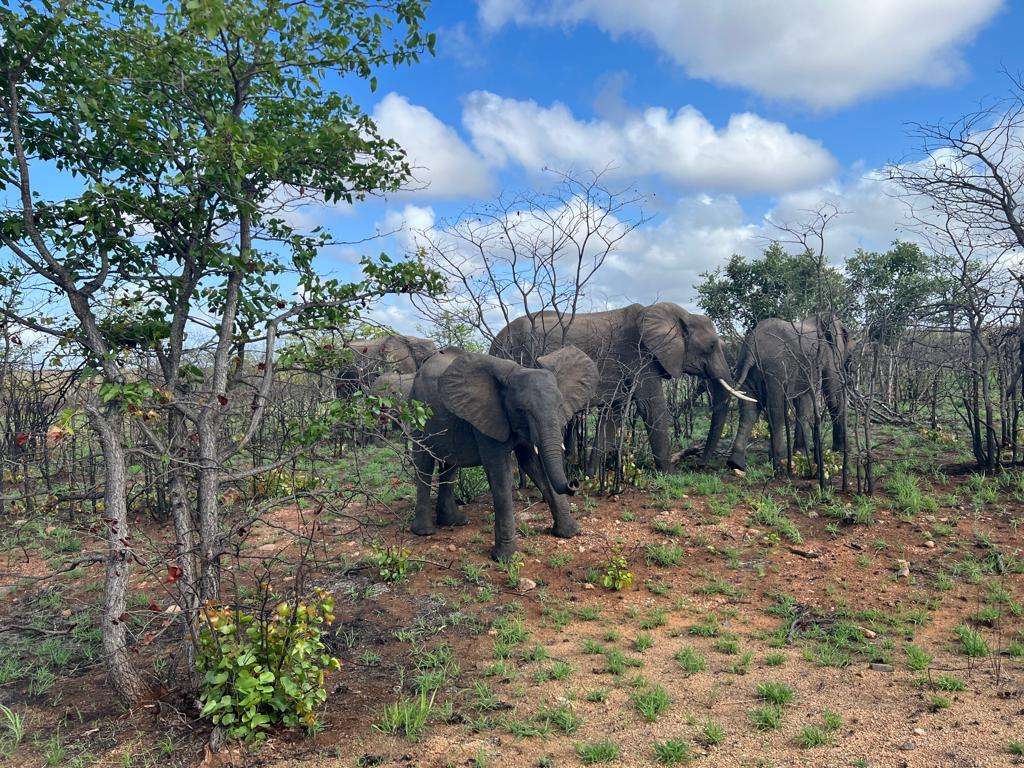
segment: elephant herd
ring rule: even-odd
[[[537,486],[552,513],[554,536],[571,537],[579,531],[567,498],[577,487],[565,477],[564,429],[574,414],[588,406],[598,406],[597,440],[589,455],[588,469],[599,467],[619,432],[620,422],[633,404],[645,427],[658,471],[672,471],[671,418],[661,382],[686,375],[704,378],[711,396],[711,421],[700,459],[708,464],[716,453],[733,396],[740,400],[740,416],[728,463],[736,471],[745,471],[748,442],[760,412],[766,415],[770,430],[770,454],[777,469],[786,465],[787,409],[796,413],[794,447],[806,449],[810,417],[817,397],[822,396],[832,421],[833,446],[839,449],[845,440],[846,405],[842,378],[848,367],[852,347],[847,329],[836,319],[813,318],[796,322],[777,319],[762,320],[743,340],[734,369],[727,362],[724,343],[707,317],[689,312],[674,303],[663,302],[566,317],[554,312],[535,313],[514,320],[496,335],[487,355],[450,347],[439,351],[429,340],[395,334],[379,340],[351,342],[354,363],[339,375],[339,390],[347,391],[370,370],[378,374],[369,389],[419,401],[429,408],[426,424],[412,435],[412,459],[415,470],[416,502],[412,532],[423,536],[435,533],[438,526],[464,525],[468,519],[455,503],[453,487],[459,468],[482,466],[491,488],[495,517],[493,559],[509,558],[515,550],[514,465]],[[439,474],[436,502],[430,505],[434,471]]]

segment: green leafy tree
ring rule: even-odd
[[[926,311],[942,289],[943,283],[936,271],[934,261],[913,242],[895,241],[890,249],[884,252],[873,252],[860,249],[845,263],[856,316],[870,339],[889,345],[902,334],[914,317]]]
[[[347,76],[366,80],[373,89],[380,66],[411,63],[433,49],[434,37],[422,30],[426,0],[230,0],[192,0],[159,7],[137,0],[43,2],[10,8],[0,0],[0,183],[15,193],[17,205],[0,216],[0,241],[10,268],[32,275],[34,298],[53,297],[51,316],[4,308],[7,320],[60,339],[66,354],[85,359],[101,384],[84,407],[104,449],[105,513],[110,523],[107,591],[101,625],[112,681],[129,702],[140,698],[144,689],[128,655],[124,610],[132,552],[126,501],[125,419],[134,419],[164,463],[178,546],[171,580],[178,585],[193,642],[199,605],[219,596],[219,556],[225,547],[217,500],[222,483],[260,470],[238,468],[267,411],[279,339],[350,323],[380,295],[437,290],[441,283],[416,260],[364,259],[362,278],[349,282],[319,276],[313,260],[331,238],[319,230],[300,232],[281,214],[286,206],[310,201],[353,202],[369,194],[397,190],[410,176],[404,155],[338,87]],[[230,405],[241,391],[253,404],[243,423],[227,423]],[[141,417],[157,410],[165,416],[159,423]]]
[[[790,320],[799,320],[814,314],[819,308],[817,273],[818,261],[811,253],[790,254],[779,242],[773,242],[764,251],[760,258],[749,260],[740,255],[733,255],[725,266],[702,274],[702,280],[697,286],[698,304],[713,321],[720,332],[735,335],[742,334],[764,319],[774,317]],[[835,267],[824,266],[822,278],[822,298],[842,316],[848,311],[849,295],[842,275]]]

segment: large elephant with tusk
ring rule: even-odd
[[[739,390],[725,356],[723,343],[710,320],[705,316],[691,313],[674,303],[661,302],[647,306],[635,304],[609,311],[577,314],[571,318],[564,313],[546,312],[523,316],[511,322],[497,334],[491,346],[491,354],[511,359],[526,365],[534,365],[539,357],[570,344],[579,348],[598,364],[599,382],[594,401],[606,411],[591,465],[603,461],[606,448],[613,441],[625,407],[631,400],[635,402],[647,431],[656,465],[659,471],[672,471],[671,420],[662,385],[663,380],[688,375],[700,376],[707,381],[712,397],[712,418],[702,460],[709,461],[718,442],[728,414],[730,397],[754,400]]]
[[[429,358],[415,376],[410,397],[427,405],[431,411],[425,426],[413,435],[412,457],[416,472],[416,509],[411,531],[419,535],[432,535],[438,526],[465,525],[467,515],[456,508],[453,486],[459,467],[483,466],[491,489],[495,512],[493,559],[508,559],[515,550],[516,527],[513,506],[512,455],[541,492],[553,515],[553,534],[568,538],[579,532],[566,497],[577,489],[566,477],[562,436],[566,422],[591,399],[597,380],[597,365],[578,349],[568,346],[538,359],[539,368],[528,368],[503,358],[448,349]],[[438,491],[435,509],[431,510],[430,493],[435,464],[439,465]]]

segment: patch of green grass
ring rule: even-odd
[[[782,708],[776,705],[770,704],[756,708],[750,711],[749,716],[751,722],[755,728],[760,731],[777,730],[781,728],[782,718]]]
[[[698,651],[691,647],[683,647],[675,654],[674,658],[680,665],[684,671],[691,675],[703,671],[707,669],[707,662],[705,657]]]
[[[655,741],[652,746],[655,760],[662,765],[680,765],[688,763],[692,760],[692,747],[688,740],[680,738],[663,741]]]
[[[584,765],[589,765],[601,763],[606,763],[618,760],[620,753],[620,748],[613,742],[607,739],[594,741],[577,744],[575,748],[578,757]]]
[[[952,702],[949,698],[938,694],[930,694],[928,698],[929,704],[929,709],[933,712],[937,712],[949,708]]]
[[[654,722],[669,709],[671,700],[666,690],[661,685],[656,685],[648,689],[636,692],[631,697],[634,706],[643,719],[649,722]]]
[[[720,595],[731,598],[736,598],[743,595],[743,591],[738,587],[723,579],[708,572],[702,574],[707,581],[707,584],[695,590],[698,594],[711,595]]]
[[[688,632],[692,635],[706,637],[717,637],[722,633],[721,620],[717,614],[713,612],[706,615],[704,620],[690,627]]]
[[[633,649],[637,652],[641,653],[653,647],[654,645],[654,640],[652,635],[648,632],[640,632],[633,642]]]
[[[640,630],[649,630],[664,626],[667,622],[667,614],[664,609],[652,608],[639,623]]]
[[[537,714],[536,719],[546,724],[551,728],[556,728],[565,734],[570,735],[576,732],[582,723],[581,719],[572,709],[568,704],[564,704],[555,708],[546,707],[542,708]]]
[[[717,652],[728,655],[734,655],[739,653],[740,649],[739,639],[732,635],[719,637],[715,642],[713,647]]]
[[[680,523],[663,520],[656,520],[651,526],[653,531],[659,534],[669,536],[683,536],[685,532],[683,527]]]
[[[1011,740],[1007,746],[1007,752],[1011,755],[1019,757],[1024,757],[1024,741],[1016,740]]]
[[[698,738],[701,744],[705,746],[714,746],[722,743],[725,738],[725,732],[721,725],[711,719],[707,719],[703,725]]]
[[[795,524],[786,516],[784,508],[770,496],[765,495],[754,502],[750,518],[751,523],[764,526],[770,529],[780,536],[796,544],[802,543],[803,539]]]
[[[727,671],[733,674],[740,675],[744,675],[748,673],[754,657],[754,653],[749,651],[742,654],[728,666]]]
[[[796,742],[799,747],[806,749],[824,746],[830,743],[832,739],[832,735],[824,728],[817,725],[812,724],[804,726],[796,736]]]
[[[648,565],[658,565],[664,567],[674,566],[679,564],[683,559],[685,555],[685,550],[681,547],[673,543],[666,543],[662,544],[648,544],[645,550],[645,557]]]
[[[830,731],[835,731],[841,728],[844,722],[842,716],[832,710],[826,709],[822,712],[822,717],[825,728]]]
[[[965,683],[961,680],[953,675],[949,674],[945,674],[935,677],[932,681],[932,686],[938,690],[949,692],[955,692],[964,691],[966,687]]]
[[[772,681],[768,681],[757,685],[756,692],[758,698],[767,703],[781,707],[787,705],[793,701],[795,694],[792,688],[784,683]]]
[[[922,512],[935,513],[939,507],[936,500],[921,490],[917,476],[901,471],[896,471],[890,476],[887,482],[886,489],[893,498],[894,507],[906,517],[915,517]]]
[[[771,667],[780,667],[784,665],[787,659],[786,653],[778,652],[773,652],[766,654],[764,661],[765,665]]]
[[[586,701],[594,703],[602,703],[607,701],[609,692],[607,689],[595,689],[595,690],[587,693],[584,697]]]
[[[434,695],[427,696],[427,692],[421,689],[418,697],[404,698],[392,704],[384,706],[380,717],[373,727],[384,733],[392,735],[404,735],[409,741],[417,741],[425,730],[433,709]]]
[[[964,655],[971,658],[978,658],[987,657],[991,652],[988,644],[980,632],[964,624],[955,627],[954,631],[960,643],[960,652]]]
[[[922,671],[928,668],[932,661],[933,657],[917,645],[911,644],[907,644],[904,649],[907,659],[908,668],[914,671]]]

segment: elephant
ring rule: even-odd
[[[370,386],[370,394],[396,398],[397,401],[403,401],[409,398],[415,377],[415,373],[407,373],[385,372],[378,376]]]
[[[712,420],[703,455],[704,464],[710,461],[727,416],[730,396],[753,400],[739,390],[725,357],[723,343],[710,320],[705,316],[691,313],[674,303],[661,302],[648,306],[634,304],[615,310],[577,314],[571,318],[550,311],[523,316],[511,322],[497,334],[490,348],[491,354],[531,365],[542,355],[570,343],[578,347],[597,363],[600,377],[594,404],[608,408],[608,416],[602,419],[601,434],[591,460],[591,471],[604,460],[604,452],[613,439],[630,396],[635,400],[647,431],[657,470],[667,472],[673,469],[670,429],[671,420],[661,381],[689,374],[705,378],[710,385],[712,397]]]
[[[822,394],[832,423],[832,449],[840,452],[845,444],[847,406],[843,378],[848,370],[853,348],[848,329],[839,319],[812,318],[799,321],[772,318],[761,321],[745,338],[737,359],[736,380],[756,393],[757,403],[741,403],[737,430],[727,462],[735,471],[745,471],[747,464],[746,454],[752,430],[761,411],[766,413],[770,429],[770,455],[777,471],[785,471],[788,465],[785,438],[787,405],[792,404],[796,415],[794,447],[806,449],[809,434],[808,427],[812,412],[811,398]],[[820,381],[814,374],[820,364]]]
[[[584,406],[592,396],[598,378],[597,365],[576,347],[568,346],[537,359],[540,368],[528,368],[503,358],[449,349],[430,357],[415,376],[410,396],[431,409],[425,426],[415,431],[412,442],[412,456],[416,477],[416,505],[412,533],[431,536],[439,526],[463,525],[468,521],[465,513],[457,509],[452,489],[459,467],[483,466],[493,496],[495,541],[490,556],[497,561],[511,557],[516,549],[516,530],[513,506],[512,455],[538,488],[553,514],[553,534],[568,539],[580,530],[571,513],[567,496],[575,493],[577,485],[566,480],[562,429],[575,412]],[[439,476],[435,515],[430,508],[430,493],[435,462]]]
[[[338,397],[349,396],[373,382],[379,373],[413,374],[437,349],[432,340],[404,335],[392,334],[376,339],[359,339],[348,342],[345,347],[352,352],[352,361],[338,371],[336,389]]]

